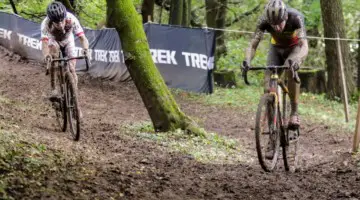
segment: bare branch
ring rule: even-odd
[[[251,10],[244,13],[235,18],[232,22],[226,24],[227,27],[230,26],[235,23],[239,21],[245,17],[253,14],[257,11],[259,10],[260,6],[260,4],[259,4]]]
[[[14,13],[17,14],[18,14],[16,7],[13,1],[14,0],[9,0],[12,7]]]

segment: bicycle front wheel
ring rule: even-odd
[[[80,137],[80,118],[79,114],[80,112],[78,104],[77,93],[77,92],[72,74],[70,72],[66,72],[65,76],[66,84],[66,97],[67,111],[70,128],[70,131],[74,140],[78,141]]]
[[[52,102],[52,105],[55,111],[56,119],[57,123],[62,131],[65,132],[67,128],[66,104],[65,99],[65,93],[62,91],[64,90],[60,75],[56,76],[55,81],[56,90],[60,92],[60,95],[57,101]]]
[[[275,100],[275,96],[270,94],[264,94],[261,99],[257,109],[256,118],[255,128],[256,144],[256,148],[259,162],[261,166],[264,170],[268,172],[272,171],[275,167],[277,163],[279,154],[280,141],[279,134],[280,128],[279,123],[277,117],[277,108]]]
[[[290,119],[290,114],[291,110],[290,101],[289,95],[286,93],[280,93],[278,94],[282,94],[280,105],[282,112],[282,116],[283,128],[281,134],[281,138],[282,154],[284,163],[284,167],[286,171],[290,171],[295,172],[298,168],[298,155],[299,145],[300,133],[299,129],[297,129],[293,130],[288,128],[288,123]]]

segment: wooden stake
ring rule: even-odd
[[[355,132],[353,140],[353,153],[357,152],[359,147],[360,131],[360,98],[359,96],[358,105],[357,117],[356,121]]]
[[[349,122],[349,116],[348,101],[347,92],[346,81],[344,72],[344,68],[342,58],[341,46],[340,41],[339,35],[337,32],[337,40],[338,58],[340,67],[343,90],[343,101],[344,105],[345,117],[346,122]]]

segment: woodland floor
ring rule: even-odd
[[[351,134],[334,128],[329,124],[322,124],[302,119],[301,163],[301,171],[296,173],[288,173],[281,169],[271,173],[265,173],[258,164],[255,150],[253,124],[254,113],[244,113],[241,108],[226,106],[211,106],[187,99],[186,94],[176,95],[176,99],[183,111],[197,120],[207,130],[236,140],[244,157],[244,162],[222,163],[201,162],[186,154],[172,150],[167,146],[153,140],[149,140],[127,132],[123,127],[126,125],[149,120],[149,116],[135,87],[132,82],[118,83],[94,79],[84,76],[80,76],[79,88],[80,92],[80,103],[84,116],[82,134],[79,142],[72,142],[69,133],[60,132],[56,126],[52,108],[46,98],[49,88],[49,76],[45,76],[44,70],[39,64],[22,60],[3,50],[0,53],[0,111],[1,129],[12,134],[21,139],[22,143],[45,144],[47,154],[60,155],[55,163],[56,169],[44,169],[39,176],[26,175],[24,179],[8,178],[13,173],[9,170],[0,170],[0,177],[7,177],[11,184],[4,188],[9,198],[22,199],[176,199],[360,199],[360,173],[357,157],[350,155],[352,142]],[[36,184],[32,183],[32,179],[37,180]]]

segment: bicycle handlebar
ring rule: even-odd
[[[67,58],[68,57],[57,59],[52,59],[51,62],[59,62],[63,61],[67,62],[74,59],[86,59],[89,57],[85,56],[79,56],[75,57]]]
[[[78,57],[65,58],[67,57],[58,59],[52,59],[51,61],[47,62],[46,69],[46,75],[50,74],[49,73],[49,68],[51,63],[58,62],[63,62],[61,61],[67,62],[74,59],[85,59],[86,65],[86,71],[90,70],[89,69],[90,61],[88,57],[89,56],[76,56]]]
[[[247,68],[243,67],[242,70],[242,75],[244,79],[244,81],[247,85],[251,85],[250,84],[249,80],[248,82],[247,73],[250,70],[256,71],[254,70],[270,70],[285,69],[285,70],[287,69],[291,70],[293,79],[294,79],[296,83],[300,83],[300,79],[298,75],[297,71],[294,70],[294,68],[283,65],[281,66],[276,66],[258,67],[249,67]]]

